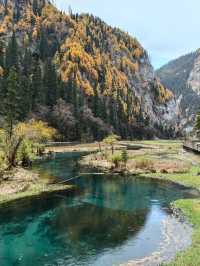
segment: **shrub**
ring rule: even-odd
[[[32,142],[28,140],[24,140],[21,145],[18,151],[17,157],[17,161],[20,162],[21,162],[22,166],[29,166],[33,160],[34,158],[35,160],[35,154],[33,142]]]
[[[114,134],[112,134],[110,135],[103,140],[103,142],[111,146],[112,154],[114,154],[114,143],[118,141],[120,138],[120,137]]]
[[[123,149],[121,155],[121,159],[125,166],[125,168],[128,160],[128,154],[126,149]]]
[[[111,159],[112,163],[113,163],[115,168],[118,168],[119,167],[122,160],[122,159],[121,155],[117,154],[115,155],[113,155]]]

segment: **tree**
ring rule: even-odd
[[[24,157],[28,158],[29,154],[27,154],[27,147],[31,145],[34,149],[30,152],[38,153],[39,144],[43,144],[54,137],[56,133],[56,130],[50,127],[44,122],[32,120],[27,123],[20,123],[16,125],[13,129],[11,138],[8,134],[7,130],[0,130],[0,143],[3,150],[4,156],[8,169],[15,167],[19,163],[18,158],[22,160],[24,159]],[[18,153],[21,151],[21,154]]]
[[[194,128],[197,136],[199,137],[200,133],[200,113],[199,111],[196,115],[195,121],[195,125]]]
[[[114,134],[112,134],[110,135],[103,140],[103,142],[111,146],[112,154],[114,154],[114,145],[120,138],[120,137]]]
[[[128,160],[128,156],[127,149],[124,148],[122,151],[121,155],[121,159],[125,166],[126,169],[126,165]]]
[[[51,107],[52,107],[56,104],[57,94],[57,74],[55,68],[55,66],[48,60],[46,63],[45,67],[44,80],[45,99],[45,104]]]
[[[60,134],[61,134],[66,137],[70,140],[74,140],[75,134],[75,132],[76,120],[73,114],[73,105],[65,102],[64,100],[60,99],[59,99],[53,109],[51,116],[52,124],[59,130]]]
[[[40,68],[39,60],[36,60],[35,58],[34,62],[32,76],[31,84],[32,94],[32,109],[35,110],[36,106],[39,104],[43,104],[45,101],[45,96],[42,79],[41,66]]]
[[[39,13],[38,1],[37,0],[33,0],[33,2],[32,6],[34,15],[36,15],[36,17]]]
[[[6,128],[11,139],[14,124],[16,123],[19,118],[21,110],[19,108],[19,103],[20,99],[19,92],[19,83],[17,73],[15,68],[13,66],[10,71],[7,79],[5,83],[6,87],[5,91],[5,95],[3,101],[3,115],[5,120],[6,126]]]
[[[200,113],[199,111],[196,115],[195,122],[195,130],[200,130]]]
[[[121,155],[117,154],[116,154],[114,155],[113,155],[111,159],[113,164],[114,164],[115,169],[116,168],[119,168],[120,164],[122,160],[122,159]]]
[[[15,32],[13,32],[11,39],[8,44],[7,49],[6,47],[5,62],[5,66],[8,72],[11,67],[15,67],[16,70],[18,70],[18,55],[19,57],[18,52],[19,52],[18,50],[18,46],[15,34]]]
[[[39,50],[40,54],[40,58],[43,60],[47,59],[49,54],[49,51],[48,42],[45,30],[42,27],[40,34]]]
[[[3,69],[4,65],[4,44],[2,40],[0,40],[0,67],[2,67]]]

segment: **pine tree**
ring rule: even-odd
[[[195,124],[195,128],[196,130],[200,130],[200,113],[199,111],[196,115]]]
[[[100,110],[99,96],[98,91],[99,93],[99,84],[97,84],[94,88],[94,93],[92,107],[93,112],[96,117],[98,117],[100,114],[100,112],[99,108]]]
[[[5,60],[5,65],[7,72],[11,67],[15,67],[16,72],[18,69],[18,62],[19,64],[18,57],[18,46],[15,34],[15,32],[13,32],[11,39],[8,44],[6,51]]]
[[[46,60],[49,54],[49,50],[47,38],[46,34],[44,29],[42,27],[40,34],[39,50],[40,53],[40,57],[44,62],[45,58]]]
[[[0,40],[0,67],[3,67],[4,69],[4,44],[2,40]]]
[[[12,136],[13,128],[14,125],[18,119],[19,119],[21,110],[20,111],[19,104],[20,99],[19,90],[19,83],[17,73],[15,68],[13,66],[9,72],[9,73],[8,77],[6,81],[6,91],[5,96],[3,100],[3,114],[5,119],[7,131],[8,131],[8,135],[11,137]]]
[[[45,97],[45,101],[46,105],[50,106],[51,107],[56,104],[57,94],[57,74],[55,68],[55,67],[49,59],[46,63],[45,67],[44,78],[44,83]]]
[[[38,4],[38,0],[33,0],[33,6],[32,4],[33,12],[36,16],[39,15],[39,9]]]
[[[45,95],[43,86],[42,77],[41,68],[38,60],[35,60],[34,63],[33,71],[32,76],[31,88],[32,92],[32,109],[35,110],[36,106],[39,104],[44,104],[45,100]]]
[[[25,76],[29,77],[31,75],[32,71],[32,70],[35,66],[33,59],[32,61],[32,56],[31,51],[27,48],[26,48],[24,53],[23,62],[23,69],[22,71]],[[37,62],[37,66],[39,63],[40,62]]]
[[[121,159],[124,164],[125,168],[128,160],[128,154],[126,149],[123,149],[121,155]]]

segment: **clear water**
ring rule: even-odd
[[[175,219],[168,208],[168,204],[175,199],[183,198],[188,196],[185,191],[168,185],[132,178],[91,175],[85,175],[73,181],[80,188],[80,192],[73,195],[66,195],[62,193],[32,200],[25,200],[10,204],[0,209],[0,266],[58,266],[62,265],[71,266],[102,266],[119,265],[134,259],[140,259],[150,255],[159,248],[164,239],[162,233],[164,220],[173,221]],[[77,163],[79,156],[70,154],[58,155],[54,160],[44,162],[36,166],[42,177],[60,180],[67,179],[78,174],[79,169]]]

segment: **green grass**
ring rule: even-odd
[[[193,224],[194,228],[192,243],[191,247],[184,252],[179,253],[176,257],[174,261],[166,265],[171,266],[199,266],[200,264],[200,200],[196,199],[190,200],[186,199],[188,200],[181,200],[177,201],[174,203],[175,207],[181,209],[182,211],[191,223]]]
[[[187,173],[175,173],[169,174],[163,173],[165,174],[159,173],[155,173],[145,174],[146,176],[153,177],[165,180],[168,180],[186,186],[200,190],[200,177],[198,174],[199,170],[200,170],[198,166],[192,166]]]
[[[170,263],[166,265],[171,266],[200,266],[200,199],[185,199],[183,200],[179,200],[173,203],[176,208],[180,209],[188,220],[194,227],[193,231],[192,244],[186,251],[178,253],[175,259]],[[200,177],[198,174],[200,171],[200,156],[199,161],[196,165],[192,165],[186,173],[178,173],[168,174],[156,173],[144,174],[147,176],[173,182],[180,184],[196,189],[200,191]],[[169,159],[181,160],[187,162],[193,162],[193,154],[187,154],[186,158],[179,154],[180,148],[180,142],[151,141],[146,141],[142,144],[150,145],[154,145],[158,147],[162,147]],[[150,158],[155,159],[156,153],[152,148],[152,154],[145,154],[139,158]],[[168,149],[170,146],[170,150]]]
[[[188,218],[188,220],[194,227],[193,232],[192,243],[191,247],[184,252],[178,254],[173,262],[166,265],[171,266],[200,266],[200,199],[186,199],[184,200],[179,200],[173,203],[174,206],[182,211],[184,215]],[[149,175],[158,178],[158,177],[164,180],[168,180],[190,187],[200,190],[200,176],[196,174],[200,171],[198,166],[192,166],[188,173],[174,174],[153,174]]]

